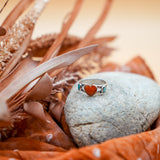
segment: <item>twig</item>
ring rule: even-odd
[[[3,6],[0,10],[0,14],[1,13],[9,1],[10,0],[6,0],[5,4]]]

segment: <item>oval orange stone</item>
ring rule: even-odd
[[[90,96],[92,96],[96,93],[97,89],[96,86],[92,85],[93,86],[87,85],[85,85],[84,90],[85,88],[85,92]]]

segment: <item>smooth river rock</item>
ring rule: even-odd
[[[135,74],[118,72],[104,72],[87,77],[86,79],[92,78],[96,78],[105,80],[108,84],[106,91],[102,96],[93,96],[91,97],[84,94],[77,89],[78,82],[74,85],[67,99],[65,107],[65,114],[66,120],[72,135],[76,143],[80,146],[90,145],[92,144],[99,143],[112,138],[125,136],[142,132],[148,129],[151,124],[156,120],[160,111],[160,87],[157,83],[150,79],[146,77]]]

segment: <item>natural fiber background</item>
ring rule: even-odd
[[[156,78],[160,82],[160,34],[160,0],[136,0],[132,1],[126,0],[114,0],[114,2],[108,17],[103,26],[99,32],[97,36],[102,35],[117,35],[117,39],[110,45],[116,48],[109,60],[113,60],[120,63],[126,62],[128,60],[132,57],[140,54],[147,62],[155,74]],[[36,26],[35,31],[33,36],[34,38],[43,34],[48,33],[57,32],[60,30],[63,20],[65,16],[72,8],[74,4],[75,0],[51,0],[51,2],[46,9],[44,13],[39,20]],[[83,37],[87,31],[93,24],[98,17],[103,7],[104,0],[85,0],[81,11],[77,19],[68,33]],[[3,12],[0,16],[0,22],[2,22],[11,9],[16,5],[19,0],[10,0],[7,6]],[[1,6],[4,0],[1,0],[0,4]]]

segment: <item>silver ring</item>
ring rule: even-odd
[[[90,96],[97,95],[104,95],[102,94],[106,92],[107,82],[103,80],[99,79],[87,79],[79,81],[78,86],[78,90],[84,92],[88,95]]]

